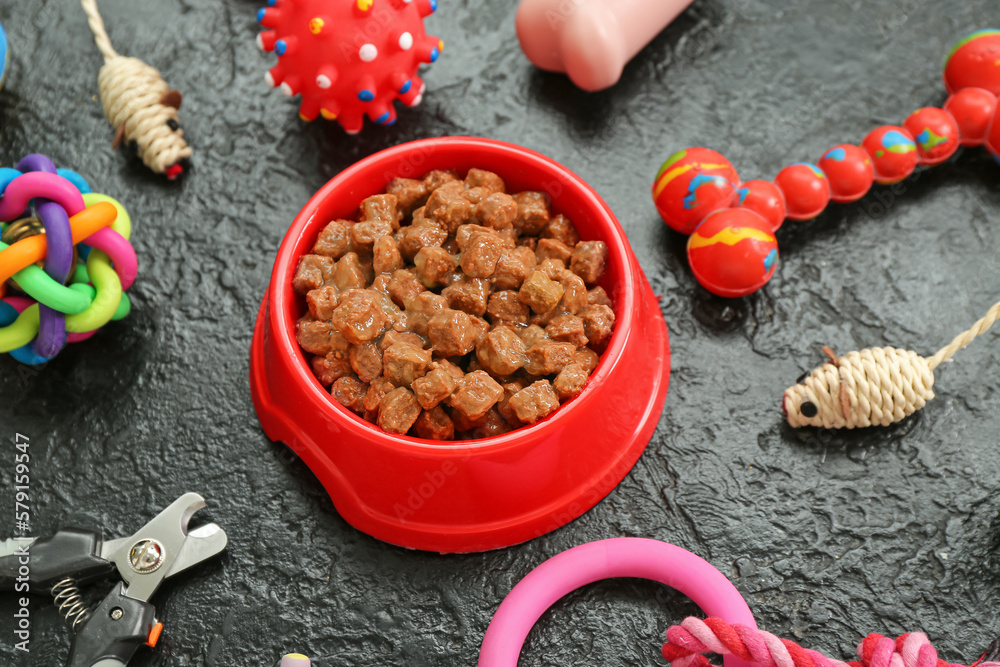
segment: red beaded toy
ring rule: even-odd
[[[397,118],[393,103],[397,99],[411,107],[420,104],[425,87],[417,73],[420,63],[434,63],[444,48],[443,41],[426,34],[422,19],[437,10],[437,0],[268,0],[268,7],[258,10],[258,21],[268,29],[258,35],[258,45],[262,50],[277,53],[280,62],[266,73],[266,81],[289,96],[301,95],[300,115],[303,120],[313,121],[320,115],[329,120],[337,120],[348,134],[356,134],[363,128],[364,116],[381,125],[393,125]]]
[[[671,227],[688,235],[709,215],[718,210],[729,207],[736,203],[738,196],[735,185],[740,182],[737,173],[729,161],[716,151],[704,148],[689,148],[673,155],[661,168],[653,187],[653,196],[658,209],[665,220],[671,220]]]
[[[960,146],[985,146],[1000,163],[1000,112],[996,101],[1000,93],[1000,30],[982,30],[969,35],[954,47],[944,68],[944,81],[950,95],[942,108],[925,107],[912,112],[901,126],[882,126],[869,133],[859,145],[840,144],[827,151],[817,164],[799,163],[783,168],[772,182],[754,180],[741,184],[735,169],[723,155],[705,148],[690,148],[676,153],[664,163],[652,187],[657,209],[670,228],[690,236],[687,253],[693,274],[706,289],[721,296],[738,297],[754,293],[772,277],[777,261],[777,245],[773,235],[785,219],[808,220],[818,216],[831,200],[840,203],[856,201],[868,192],[874,183],[893,184],[910,176],[918,165],[932,166],[948,160]]]
[[[689,262],[698,279],[707,289],[721,296],[742,296],[743,286],[758,289],[770,279],[776,267],[778,252],[777,241],[769,224],[757,213],[747,208],[727,208],[709,215],[688,240]],[[732,285],[740,286],[739,290],[733,291]]]

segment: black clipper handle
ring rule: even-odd
[[[114,588],[80,629],[73,641],[67,667],[94,667],[98,665],[114,665],[116,661],[126,666],[140,645],[147,642],[151,630],[155,624],[155,609],[150,603],[124,596],[125,586],[121,585]]]
[[[54,584],[69,576],[81,583],[108,575],[114,570],[114,565],[100,557],[101,537],[93,532],[74,529],[63,529],[51,537],[38,539],[25,549],[27,555],[20,553],[0,557],[0,590],[14,590],[17,583],[24,580],[25,571],[33,592],[49,592]]]

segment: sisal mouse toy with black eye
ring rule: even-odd
[[[873,426],[886,426],[900,421],[922,408],[933,398],[934,370],[989,329],[1000,316],[1000,302],[993,305],[985,316],[931,357],[925,358],[913,351],[890,347],[863,349],[839,357],[828,347],[822,348],[829,361],[800,378],[798,383],[784,391],[782,406],[788,422],[791,427],[814,426],[828,428],[855,428]]]
[[[178,117],[183,95],[168,86],[156,69],[138,59],[119,55],[112,46],[95,0],[80,0],[105,62],[99,75],[101,101],[106,117],[116,131],[112,147],[116,149],[123,144],[129,146],[147,167],[173,181],[184,172],[183,163],[193,154],[186,142]]]

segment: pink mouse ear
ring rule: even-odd
[[[183,98],[182,94],[178,90],[170,89],[161,97],[160,104],[165,106],[172,107],[179,110],[181,106]]]
[[[124,139],[125,135],[125,125],[123,124],[118,126],[112,145],[112,150],[117,150],[121,144]]]

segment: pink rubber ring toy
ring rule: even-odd
[[[532,628],[544,612],[559,599],[578,588],[604,579],[626,577],[653,580],[674,588],[691,599],[708,615],[722,618],[729,623],[757,627],[751,611],[739,592],[727,577],[705,560],[682,548],[657,540],[637,538],[615,538],[585,544],[568,550],[549,559],[536,568],[517,584],[499,607],[485,634],[478,663],[479,667],[516,667],[522,646]],[[751,667],[751,664],[731,655],[724,657],[724,667]]]
[[[54,201],[63,207],[71,217],[84,210],[85,206],[81,192],[71,182],[56,174],[41,172],[27,172],[13,179],[0,197],[0,221],[13,221],[24,211],[31,199],[38,197],[43,197]]]

